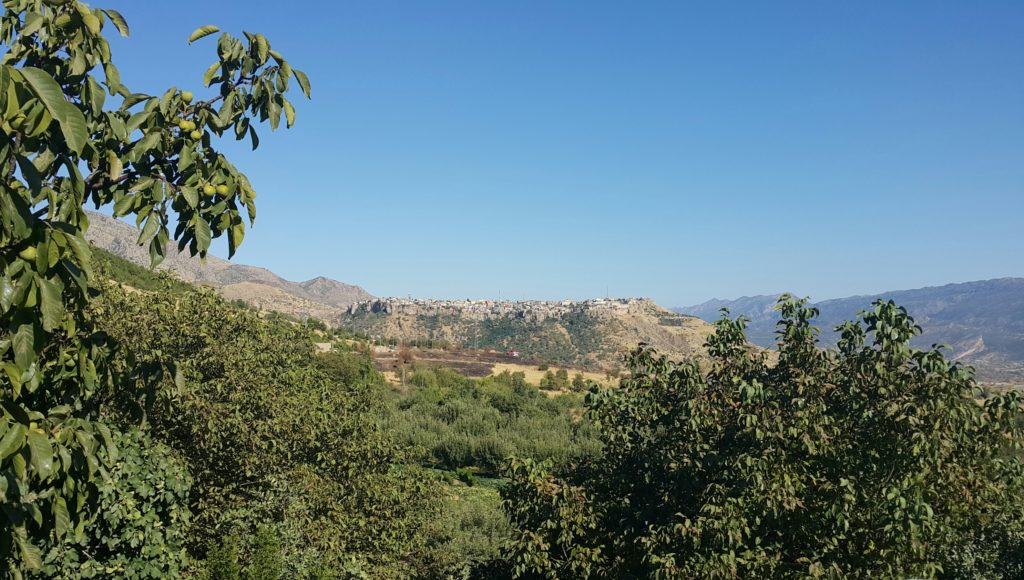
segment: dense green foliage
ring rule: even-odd
[[[588,417],[599,430],[604,446],[600,458],[556,474],[534,461],[518,461],[510,471],[511,483],[504,490],[505,504],[515,526],[515,540],[507,552],[512,573],[523,577],[895,577],[1018,578],[1024,575],[1024,467],[1019,454],[1024,444],[1021,398],[1011,393],[982,400],[971,371],[947,360],[941,350],[914,350],[908,342],[919,331],[905,310],[881,301],[858,322],[842,325],[838,348],[826,351],[816,348],[815,310],[787,297],[781,302],[780,357],[774,366],[746,346],[743,320],[721,319],[707,344],[712,364],[673,363],[642,348],[630,360],[632,375],[617,388],[596,392],[588,401]]]
[[[164,258],[172,214],[178,223],[173,237],[193,254],[205,256],[214,238],[226,235],[231,254],[243,240],[245,216],[255,219],[255,193],[246,178],[216,149],[217,139],[226,134],[258,144],[255,126],[263,120],[276,129],[283,114],[290,127],[295,110],[285,97],[292,76],[308,97],[309,81],[274,50],[262,35],[247,34],[245,42],[224,33],[217,42],[217,58],[203,79],[216,92],[207,99],[193,102],[193,93],[170,88],[160,97],[130,91],[122,82],[103,31],[107,23],[127,37],[127,21],[117,11],[94,9],[76,0],[5,0],[0,25],[4,53],[0,69],[0,237],[0,390],[0,574],[10,578],[46,568],[48,575],[76,575],[83,569],[71,556],[50,558],[49,554],[73,551],[104,557],[81,543],[97,541],[131,559],[136,570],[174,569],[166,555],[177,553],[178,531],[135,528],[149,521],[115,517],[109,494],[144,497],[140,482],[173,475],[169,458],[160,453],[134,453],[139,471],[120,471],[115,460],[118,441],[137,443],[130,424],[112,429],[103,408],[112,390],[129,390],[175,368],[169,360],[146,369],[111,364],[117,348],[86,314],[94,265],[84,234],[89,224],[83,205],[112,206],[115,216],[135,216],[154,263]],[[194,32],[191,42],[218,30],[209,25]],[[155,514],[174,513],[173,506],[151,505]],[[136,550],[144,541],[168,542]],[[129,565],[112,556],[109,566]]]
[[[101,275],[137,289],[152,292],[170,292],[179,293],[191,290],[193,287],[189,284],[178,279],[171,275],[145,268],[97,247],[91,248],[97,274]]]
[[[560,465],[594,456],[599,446],[591,428],[574,418],[572,411],[582,406],[582,396],[567,394],[550,398],[539,392],[536,386],[526,384],[522,373],[506,373],[482,379],[470,379],[445,369],[417,369],[407,381],[411,386],[408,394],[398,396],[392,427],[399,441],[420,452],[419,459],[422,463],[452,470],[462,467],[475,469],[482,474],[496,474],[511,457],[549,460]]]
[[[339,569],[352,557],[374,570],[399,570],[418,540],[419,517],[426,515],[428,495],[412,472],[393,468],[405,459],[381,426],[385,409],[381,392],[355,356],[349,361],[344,353],[314,354],[313,333],[300,325],[231,306],[206,290],[177,295],[128,293],[109,286],[93,305],[104,328],[129,351],[139,353],[133,364],[146,369],[165,359],[175,360],[175,375],[164,374],[151,403],[129,401],[125,393],[117,393],[112,401],[127,417],[137,409],[149,409],[145,420],[153,435],[183,455],[195,479],[190,502],[194,513],[188,549],[200,558],[226,535],[238,536],[242,558],[258,556],[257,545],[250,541],[264,525],[276,525],[289,577],[304,577],[327,565]]]
[[[399,442],[411,450],[410,461],[437,468],[446,484],[441,487],[434,514],[424,531],[424,549],[416,556],[421,577],[488,577],[501,548],[511,539],[508,518],[501,510],[498,488],[503,481],[486,478],[497,474],[512,457],[527,457],[563,466],[596,456],[600,446],[589,426],[578,421],[582,395],[570,394],[548,397],[526,382],[523,373],[505,373],[481,379],[472,379],[443,368],[416,367],[410,375],[405,388],[391,394],[393,410],[387,425]],[[373,373],[371,362],[364,352],[341,353],[333,365],[347,367],[346,377],[366,377]]]
[[[498,490],[494,486],[479,483],[472,486],[454,484],[443,488],[436,515],[428,525],[425,531],[426,544],[420,557],[423,564],[417,567],[420,572],[417,576],[427,578],[443,578],[488,577],[480,572],[500,556],[500,549],[511,539],[511,528],[507,517],[501,508]]]
[[[156,442],[138,429],[124,433],[114,432],[111,446],[100,451],[104,464],[96,481],[97,518],[87,524],[73,540],[53,547],[44,557],[43,574],[66,578],[89,578],[114,576],[136,578],[164,578],[177,575],[181,572],[190,520],[188,501],[192,481],[184,463],[166,446]]]

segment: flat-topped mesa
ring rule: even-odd
[[[661,310],[650,298],[608,298],[604,299],[549,301],[534,300],[524,301],[492,300],[444,300],[401,298],[385,298],[357,302],[347,309],[347,315],[376,314],[406,314],[418,316],[453,315],[469,319],[483,319],[507,317],[536,320],[576,313],[599,317],[614,313],[633,313],[654,308]]]

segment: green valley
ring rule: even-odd
[[[937,222],[885,192],[856,198],[857,211],[835,209],[822,230],[799,229],[805,207],[783,197],[740,209],[741,203],[695,177],[669,178],[705,169],[714,175],[714,142],[733,135],[733,93],[768,94],[789,83],[773,74],[732,87],[729,99],[710,93],[694,114],[642,75],[701,78],[687,54],[685,65],[635,58],[627,37],[648,48],[649,57],[702,30],[660,27],[666,5],[638,15],[619,7],[604,30],[581,18],[608,7],[533,6],[518,20],[476,12],[492,5],[132,4],[155,42],[177,34],[213,61],[203,62],[186,88],[134,91],[177,78],[193,61],[130,39],[129,19],[79,0],[5,0],[0,18],[0,580],[124,578],[185,580],[951,578],[1024,579],[1024,393],[1020,377],[1024,288],[1018,278],[815,303],[789,295],[716,301],[674,313],[649,298],[611,298],[605,277],[616,277],[625,290],[706,279],[659,246],[655,229],[717,254],[721,277],[881,272],[898,229]],[[536,296],[584,295],[599,282],[607,297],[575,300],[376,298],[361,287],[320,275],[355,262],[395,288],[413,278],[428,295],[454,296],[452,277],[484,292],[524,278],[558,277],[553,285],[531,286]],[[257,187],[270,183],[262,255],[297,283],[268,269],[229,262],[256,235]],[[771,132],[758,154],[800,157],[799,170],[773,187],[815,189],[826,173]],[[990,80],[940,94],[969,103],[993,87],[1011,86],[1013,68],[985,60]],[[706,190],[726,215],[678,218],[675,191]],[[835,221],[856,213],[857,264],[828,255],[825,237],[843,237]],[[190,21],[199,14],[244,20],[283,32],[275,44],[260,32],[226,32]],[[641,139],[643,127],[713,126],[714,139]],[[916,14],[907,37],[894,18],[870,18],[900,32],[899,43],[933,57],[918,37],[934,23]],[[786,104],[785,127],[817,109],[872,112],[878,107]],[[772,226],[771,244],[730,224],[747,212]],[[599,147],[576,150],[560,125],[576,119]],[[812,48],[834,37],[850,17],[818,21]],[[509,122],[470,130],[446,115],[481,114]],[[455,166],[429,154],[442,141],[463,142]],[[639,115],[666,102],[693,115],[677,119]],[[1001,177],[997,154],[959,164]],[[701,108],[727,101],[729,126],[706,120]],[[843,74],[849,54],[823,53],[830,76]],[[737,52],[736,36],[719,36],[705,53]],[[329,97],[312,102],[306,59]],[[546,152],[516,145],[525,133],[553,143]],[[500,197],[501,223],[473,201]],[[785,60],[802,92],[807,60]],[[950,21],[964,37],[982,29],[973,21]],[[364,30],[338,45],[347,18]],[[601,67],[576,66],[573,53],[601,59]],[[616,64],[607,82],[580,76]],[[373,223],[372,241],[347,229]],[[741,149],[721,154],[732,174]],[[616,146],[614,164],[590,156]],[[373,167],[373,179],[351,178],[357,167]],[[773,46],[756,46],[767,71]],[[547,81],[519,87],[523,72]],[[558,195],[562,189],[580,189],[573,204]],[[959,52],[955,61],[974,62],[980,52]],[[375,115],[368,95],[391,108]],[[508,166],[504,179],[481,169]]]

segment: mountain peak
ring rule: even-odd
[[[180,254],[175,243],[169,242],[167,248],[167,259],[156,269],[170,272],[187,282],[212,286],[228,299],[240,299],[256,307],[280,312],[301,318],[311,317],[331,322],[352,303],[374,297],[360,287],[321,276],[302,283],[291,282],[264,268],[234,263],[210,255],[204,264],[186,252]],[[86,236],[91,243],[121,258],[146,267],[151,263],[148,251],[137,244],[138,229],[117,219],[99,213],[89,212],[90,227]]]

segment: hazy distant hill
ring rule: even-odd
[[[953,356],[975,366],[982,379],[993,381],[1024,382],[1024,278],[1005,278],[909,290],[888,292],[872,296],[860,296],[822,301],[815,305],[822,311],[819,321],[824,342],[833,343],[837,335],[830,331],[841,322],[851,319],[878,298],[891,299],[906,307],[925,332],[915,340],[917,345],[924,347],[937,343],[950,345]],[[712,300],[696,306],[674,309],[679,312],[696,316],[709,321],[718,318],[720,308],[728,307],[733,315],[743,315],[751,319],[748,336],[753,343],[766,347],[775,347],[775,324],[779,316],[773,309],[778,296],[755,296],[731,300]]]
[[[169,271],[188,282],[213,286],[228,299],[239,299],[258,307],[301,317],[311,317],[333,322],[349,304],[374,298],[360,287],[321,277],[303,282],[288,281],[264,268],[238,264],[210,256],[204,264],[186,253],[178,254],[176,244],[168,244],[167,258],[157,269]],[[115,255],[137,264],[148,266],[150,258],[147,249],[137,245],[138,230],[126,223],[97,213],[90,213],[90,226],[87,237],[93,244]]]
[[[410,301],[393,299],[376,301],[351,308],[338,320],[342,327],[401,342],[430,341],[464,347],[505,351],[518,350],[523,359],[608,370],[622,367],[622,355],[642,342],[650,344],[660,352],[676,358],[690,357],[700,353],[711,326],[698,318],[674,313],[648,300],[603,300],[557,303],[524,302]]]

